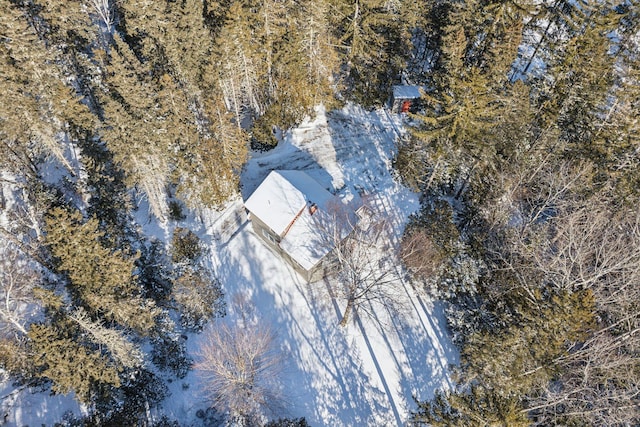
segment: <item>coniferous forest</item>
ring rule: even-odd
[[[393,165],[400,180],[420,195],[420,208],[405,228],[399,255],[413,283],[447,303],[447,320],[461,359],[454,367],[455,390],[418,403],[409,423],[428,426],[628,426],[640,424],[640,4],[635,0],[602,1],[582,0],[412,0],[1,0],[0,11],[0,188],[12,188],[12,209],[0,192],[0,295],[0,367],[17,384],[42,387],[61,394],[72,392],[90,413],[75,425],[146,425],[146,413],[167,395],[162,371],[183,378],[192,365],[181,334],[201,330],[209,318],[225,316],[223,287],[201,259],[202,245],[189,229],[176,227],[168,248],[144,236],[131,218],[142,197],[157,221],[179,220],[187,210],[220,209],[239,192],[239,176],[251,150],[266,151],[276,146],[278,133],[295,127],[321,103],[328,111],[351,102],[372,110],[387,103],[392,86],[407,81],[422,88],[421,108],[404,119],[410,130],[399,142]],[[150,353],[155,369],[143,364],[144,353]],[[306,425],[303,419],[280,425]],[[179,425],[166,419],[155,425]]]

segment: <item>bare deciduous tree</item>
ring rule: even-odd
[[[396,269],[399,263],[396,256],[396,250],[391,239],[391,227],[384,214],[366,205],[354,214],[344,207],[336,204],[328,207],[328,211],[315,216],[317,227],[322,230],[322,244],[332,249],[329,255],[328,274],[327,280],[332,296],[347,302],[340,322],[340,326],[346,326],[352,314],[363,312],[375,317],[374,309],[375,305],[390,308],[399,302],[399,294],[396,290],[400,280]]]
[[[143,355],[140,349],[135,345],[126,339],[122,332],[117,330],[106,327],[99,321],[93,321],[89,316],[86,311],[80,308],[73,312],[69,317],[74,321],[87,333],[91,340],[98,344],[107,348],[114,358],[124,366],[131,368],[141,366],[143,359]]]
[[[100,18],[105,25],[108,33],[110,32],[114,22],[113,9],[112,5],[110,0],[91,0],[90,3],[93,9]]]
[[[548,425],[550,421],[561,415],[581,420],[589,425],[637,425],[640,420],[640,373],[637,353],[640,346],[640,336],[632,330],[617,337],[605,331],[598,331],[579,348],[558,361],[562,374],[556,381],[545,388],[526,411],[535,414],[541,425]]]
[[[425,230],[417,228],[405,234],[402,241],[400,255],[405,266],[411,273],[414,277],[424,279],[433,275],[444,260],[444,257],[431,238]]]
[[[33,265],[30,265],[26,255],[18,251],[13,245],[7,244],[0,248],[0,326],[7,331],[14,331],[23,335],[27,334],[27,325],[30,307],[35,301],[33,289],[40,279],[39,275]]]
[[[282,406],[283,398],[278,382],[282,367],[283,357],[275,347],[275,335],[271,328],[263,322],[250,321],[245,314],[246,305],[239,307],[244,320],[236,325],[220,321],[213,324],[204,332],[195,367],[198,371],[205,391],[215,406],[227,409],[231,417],[249,420],[259,420],[266,412],[273,411]]]
[[[545,280],[558,288],[570,290],[589,289],[594,293],[599,322],[598,328],[586,341],[575,346],[568,355],[557,361],[563,372],[557,388],[549,388],[532,407],[552,417],[561,408],[563,413],[596,425],[635,424],[640,420],[640,362],[637,356],[640,349],[640,310],[637,303],[640,299],[640,215],[636,207],[614,206],[604,192],[583,201],[572,201],[557,205],[557,216],[550,221],[554,234],[547,246],[541,246],[534,256],[534,267],[544,273]]]

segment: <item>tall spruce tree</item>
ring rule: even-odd
[[[348,74],[346,82],[352,98],[367,106],[380,105],[386,101],[391,85],[399,81],[401,70],[405,67],[408,55],[411,49],[409,28],[404,25],[405,19],[403,2],[389,2],[382,0],[357,0],[353,1],[330,0],[330,23],[334,31]]]
[[[148,334],[150,329],[155,325],[155,318],[158,313],[152,301],[142,298],[140,290],[135,283],[134,270],[135,256],[127,255],[120,250],[113,251],[103,243],[104,232],[99,231],[98,222],[95,218],[85,221],[79,211],[69,212],[62,208],[55,208],[48,214],[46,242],[56,260],[57,270],[69,277],[68,289],[77,305],[84,308],[92,316],[96,316],[134,330],[143,335]]]
[[[5,100],[0,107],[0,134],[2,138],[3,159],[6,167],[19,175],[27,171],[33,176],[37,175],[36,163],[43,156],[52,155],[66,167],[72,175],[77,172],[65,156],[64,137],[68,125],[81,125],[91,128],[93,119],[87,108],[80,101],[73,90],[63,83],[63,73],[55,65],[57,58],[50,52],[32,24],[34,20],[28,13],[8,2],[3,2],[0,11],[2,38],[0,45],[0,66],[3,77],[0,82],[2,92]]]

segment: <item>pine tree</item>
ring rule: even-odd
[[[104,386],[113,386],[118,387],[120,383],[116,367],[111,364],[106,357],[101,355],[99,351],[89,349],[78,342],[72,333],[73,329],[64,323],[58,324],[46,324],[32,325],[29,332],[29,346],[32,353],[32,360],[38,376],[50,379],[53,383],[52,390],[56,393],[64,394],[74,391],[78,399],[85,403],[95,402],[96,395],[101,394]]]
[[[404,21],[402,3],[393,3],[380,0],[358,0],[352,1],[336,0],[330,2],[330,23],[342,52],[342,57],[348,71],[347,85],[351,88],[351,96],[357,101],[367,106],[380,105],[387,99],[392,84],[399,80],[401,70],[406,66],[407,54],[411,51],[410,36],[407,28],[403,25]]]
[[[3,158],[6,162],[6,167],[19,175],[27,172],[33,177],[37,176],[37,163],[43,155],[52,155],[66,167],[72,175],[76,172],[65,155],[61,134],[66,131],[68,123],[92,128],[92,118],[88,110],[79,100],[72,89],[63,84],[60,70],[54,65],[57,58],[49,52],[29,21],[27,14],[8,2],[3,2],[0,11],[2,41],[0,45],[0,67],[3,77],[0,81],[0,88],[5,99],[0,108],[0,130]]]
[[[158,313],[152,302],[141,297],[133,276],[135,257],[125,255],[121,250],[113,251],[103,244],[104,232],[99,231],[98,221],[94,218],[84,222],[79,211],[69,212],[61,208],[55,208],[49,214],[46,221],[47,225],[46,243],[57,261],[57,270],[69,277],[69,290],[80,307],[84,307],[91,316],[102,316],[107,320],[135,330],[144,335],[153,327]]]
[[[204,96],[198,92],[211,86],[211,79],[205,72],[211,54],[212,44],[212,37],[204,23],[203,1],[189,0],[174,2],[161,1],[151,2],[144,0],[128,0],[120,3],[119,7],[124,18],[127,35],[141,42],[140,48],[145,50],[145,55],[149,62],[156,64],[171,75],[192,96]]]
[[[164,219],[168,210],[166,198],[169,183],[170,168],[167,158],[170,143],[162,117],[158,117],[156,110],[157,106],[153,95],[157,89],[148,75],[149,67],[138,60],[135,54],[126,43],[116,36],[106,79],[111,91],[102,101],[105,119],[101,134],[109,150],[113,153],[115,162],[125,171],[127,185],[131,187],[140,185],[148,199],[150,208],[157,218]]]
[[[30,6],[31,11],[44,21],[41,22],[43,33],[47,32],[47,38],[51,41],[59,45],[64,49],[76,48],[81,48],[96,40],[98,35],[98,28],[92,21],[86,2],[79,0],[70,0],[63,3],[55,0],[34,0]]]

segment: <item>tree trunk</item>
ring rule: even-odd
[[[341,320],[339,324],[342,327],[346,326],[349,320],[352,309],[353,311],[354,302],[353,298],[350,297],[347,302],[347,305]]]

